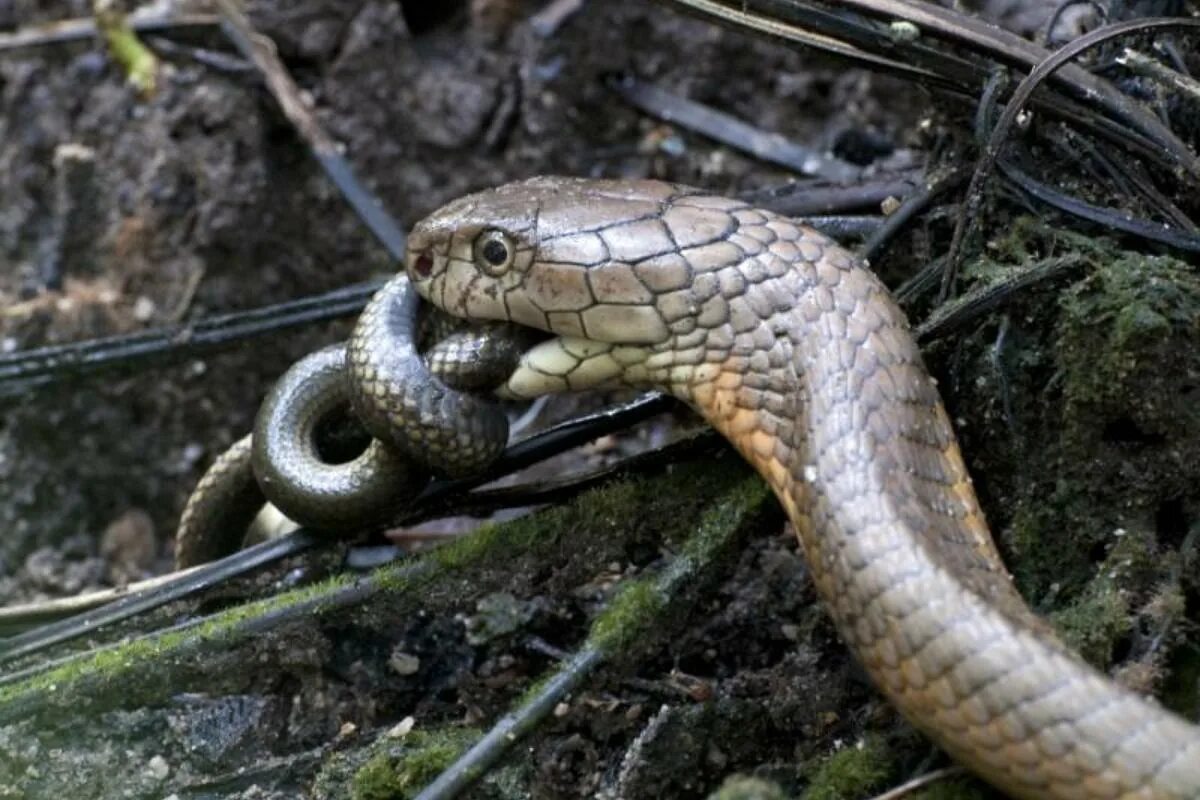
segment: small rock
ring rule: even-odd
[[[158,553],[158,547],[154,524],[148,513],[143,510],[134,508],[126,511],[107,526],[101,538],[100,553],[109,563],[113,579],[119,581],[139,577],[153,566]]]
[[[154,317],[156,310],[156,305],[151,298],[144,296],[139,296],[135,301],[132,313],[135,319],[140,322],[148,322]]]
[[[468,642],[473,645],[480,645],[500,636],[513,633],[528,622],[533,612],[531,604],[520,600],[508,593],[498,592],[481,598],[476,605],[477,613],[465,619]]]
[[[26,559],[24,566],[24,571],[30,584],[40,589],[53,590],[61,585],[64,566],[60,553],[49,547],[43,547],[32,552]]]
[[[409,676],[414,674],[419,671],[421,663],[420,657],[395,649],[391,654],[387,663],[395,673],[402,676]]]
[[[590,455],[600,455],[610,452],[618,447],[619,443],[618,436],[609,434],[595,439],[594,441],[579,448],[580,452]]]
[[[161,755],[155,755],[148,761],[146,769],[146,773],[155,780],[162,781],[168,777],[170,770],[168,763]]]
[[[384,735],[389,738],[402,738],[412,731],[415,726],[415,718],[411,716],[407,716],[394,726]]]

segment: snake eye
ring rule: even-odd
[[[506,272],[512,264],[515,252],[515,248],[509,236],[502,231],[494,230],[484,231],[474,242],[474,258],[478,266],[487,274],[498,277]]]

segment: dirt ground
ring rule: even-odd
[[[536,174],[653,175],[733,191],[785,182],[788,174],[686,136],[675,150],[661,140],[680,136],[621,103],[602,81],[609,74],[632,71],[807,143],[830,144],[844,131],[874,131],[894,142],[910,137],[920,109],[902,101],[889,83],[636,3],[593,3],[548,39],[518,24],[535,5],[509,2],[483,3],[477,15],[405,10],[422,4],[344,3],[255,4],[254,22],[275,40],[330,131],[402,225],[470,190]],[[0,243],[7,268],[0,276],[1,332],[7,350],[125,331],[296,298],[393,270],[252,78],[175,60],[156,97],[143,102],[93,44],[80,44],[22,53],[4,58]],[[6,487],[0,514],[7,535],[0,544],[4,575],[16,574],[37,549],[73,541],[81,549],[130,512],[148,515],[164,554],[185,495],[211,458],[246,430],[266,385],[298,356],[345,333],[335,327],[272,339],[176,368],[40,393],[6,411],[1,468]],[[80,181],[64,180],[64,147],[87,147],[95,164]],[[53,19],[87,10],[83,2],[15,10],[13,19]],[[62,261],[63,292],[41,292],[41,275],[56,256]],[[194,43],[219,46],[218,34]]]
[[[411,792],[515,702],[554,661],[533,640],[570,652],[621,578],[651,573],[687,534],[678,523],[736,505],[740,551],[720,558],[681,610],[598,675],[472,797],[748,797],[864,798],[946,761],[873,693],[820,612],[795,544],[772,500],[747,498],[747,472],[730,457],[713,457],[658,476],[611,487],[510,529],[514,538],[539,529],[554,543],[462,562],[423,583],[389,585],[361,605],[315,612],[259,640],[230,616],[198,636],[60,675],[64,685],[21,685],[0,696],[0,797],[392,797]],[[359,173],[404,226],[464,192],[535,174],[659,177],[733,193],[786,183],[795,176],[644,116],[607,89],[606,77],[629,73],[879,171],[951,149],[962,112],[909,85],[631,0],[592,0],[549,36],[529,24],[541,2],[257,1],[248,6]],[[973,282],[1070,251],[1080,267],[927,351],[996,535],[1023,592],[1090,660],[1195,719],[1200,703],[1196,530],[1200,512],[1200,283],[1189,265],[1062,230],[1054,219],[1009,215],[991,221],[986,248],[967,268]],[[94,41],[0,55],[0,349],[8,351],[186,321],[329,290],[395,270],[338,195],[250,72],[220,70],[187,56],[191,48],[228,50],[217,30],[179,35],[155,96],[140,98]],[[0,409],[0,603],[67,595],[168,570],[174,529],[185,498],[211,459],[247,431],[265,389],[295,358],[346,335],[347,323],[330,323],[175,365],[33,391]],[[327,561],[301,561],[194,605],[169,608],[157,621],[177,622],[338,570]],[[0,2],[0,28],[88,14],[88,2]],[[895,285],[914,272],[940,228],[926,224],[876,266]],[[994,797],[972,780],[956,780],[912,797]],[[595,463],[595,450],[567,466]]]

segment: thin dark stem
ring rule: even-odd
[[[470,515],[487,516],[501,509],[520,508],[559,503],[570,499],[587,490],[623,477],[656,474],[677,463],[717,453],[726,447],[725,441],[710,429],[667,445],[632,456],[607,467],[554,480],[544,480],[534,484],[522,484],[447,496],[445,501],[436,504],[427,501],[403,516],[397,524],[407,526],[449,515]]]
[[[919,190],[922,181],[918,171],[903,174],[884,176],[848,186],[832,184],[824,181],[801,181],[740,193],[739,198],[755,206],[787,216],[796,217],[839,213],[868,208],[875,210],[888,198],[904,198]]]
[[[359,217],[396,262],[403,259],[406,238],[403,231],[386,211],[380,199],[367,189],[357,177],[336,143],[320,125],[302,98],[300,90],[279,58],[274,44],[266,37],[256,32],[235,0],[217,0],[222,16],[222,28],[237,50],[256,67],[280,108],[310,149],[313,155]]]
[[[0,397],[19,395],[31,389],[64,379],[86,377],[110,369],[140,366],[153,362],[170,363],[206,351],[232,345],[247,339],[331,319],[349,316],[361,311],[372,294],[382,285],[382,281],[373,281],[287,302],[245,311],[212,316],[195,322],[123,335],[26,350],[0,356]]]
[[[620,430],[678,406],[678,401],[666,395],[651,393],[624,404],[562,423],[512,445],[485,472],[467,478],[438,480],[426,487],[414,502],[418,506],[436,507],[437,503],[453,502],[465,492],[597,438]]]
[[[1157,142],[1172,154],[1179,164],[1194,175],[1200,176],[1200,160],[1161,121],[1104,80],[1069,62],[1080,53],[1111,38],[1135,31],[1169,28],[1200,27],[1200,21],[1183,18],[1157,18],[1127,21],[1093,31],[1052,53],[1017,35],[982,21],[930,3],[911,2],[907,0],[837,0],[841,6],[886,19],[903,19],[917,26],[923,34],[946,39],[992,55],[1005,63],[1033,68],[1030,78],[1037,76],[1020,95],[1025,82],[1018,89],[1012,105],[1024,106],[1028,96],[1038,85],[1050,79],[1079,99],[1096,104],[1114,117]]]
[[[0,640],[0,663],[7,663],[82,636],[92,634],[100,629],[196,593],[266,565],[311,549],[330,539],[302,531],[296,532],[246,549],[230,556],[189,571],[178,579],[149,590],[130,595],[94,610]]]
[[[416,800],[448,800],[457,796],[476,781],[508,751],[516,741],[535,729],[540,722],[550,715],[560,702],[583,683],[605,660],[605,653],[597,646],[586,646],[570,658],[537,692],[530,700],[502,718],[465,753],[416,796]]]
[[[1014,298],[1021,291],[1079,268],[1085,264],[1085,259],[1077,255],[1069,255],[1060,258],[1048,259],[1022,271],[1007,276],[991,284],[977,288],[937,307],[925,321],[915,327],[914,332],[918,341],[923,344],[942,338],[962,329],[970,323]]]
[[[900,0],[837,0],[832,7],[795,0],[670,0],[673,4],[744,29],[820,49],[856,60],[874,69],[967,97],[972,102],[975,98],[968,88],[977,84],[987,68],[984,64],[949,67],[926,58],[931,52],[925,42],[939,40],[1010,66],[1031,68],[1049,57],[1051,52],[1006,30],[961,13],[929,3]],[[1108,120],[1081,112],[1066,97],[1046,98],[1039,105],[1051,113],[1067,116],[1103,135],[1163,164],[1180,166],[1194,175],[1200,175],[1200,161],[1162,121],[1102,78],[1072,64],[1052,74],[1053,83],[1079,102],[1102,109]],[[894,34],[900,21],[920,35],[912,38],[880,36],[880,30]],[[877,20],[876,30],[864,24],[863,18]],[[783,15],[804,21],[799,25],[790,25]],[[758,10],[764,5],[773,8],[773,14]],[[844,39],[853,37],[861,47]],[[904,58],[888,58],[899,53]]]
[[[883,223],[863,244],[860,251],[868,262],[875,260],[887,245],[911,219],[926,209],[936,198],[958,187],[966,180],[967,174],[965,170],[955,169],[948,174],[922,186],[919,190],[909,196],[890,214],[886,217]]]
[[[862,170],[839,159],[795,142],[780,134],[765,131],[725,113],[673,93],[653,84],[627,76],[611,77],[606,84],[628,103],[657,118],[703,135],[767,162],[776,164],[804,175],[809,175],[840,183],[851,182]]]
[[[1063,68],[1074,58],[1089,49],[1116,38],[1136,32],[1171,28],[1190,29],[1200,28],[1200,20],[1180,18],[1150,18],[1119,23],[1096,30],[1079,38],[1055,52],[1040,63],[1020,83],[997,121],[983,152],[978,160],[967,191],[968,202],[956,223],[940,291],[941,300],[947,297],[956,279],[963,256],[965,239],[978,221],[978,201],[971,200],[982,196],[982,187],[993,171],[1001,150],[1018,116],[1037,87]],[[1188,163],[1187,168],[1195,174],[1194,164]],[[875,2],[875,0],[855,0],[859,2]]]
[[[1070,215],[1096,223],[1108,229],[1119,231],[1186,252],[1200,252],[1200,236],[1190,233],[1173,229],[1165,225],[1129,216],[1126,212],[1095,206],[1065,194],[1033,178],[1019,168],[1010,160],[1001,158],[997,163],[1002,174],[1029,195]]]

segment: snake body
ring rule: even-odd
[[[438,341],[419,353],[418,297],[403,273],[389,281],[371,298],[346,344],[329,347],[298,360],[277,382],[261,405],[252,434],[242,438],[216,459],[188,498],[176,536],[176,565],[185,568],[235,552],[255,515],[268,500],[287,517],[313,529],[335,532],[364,529],[388,523],[434,472],[455,476],[476,471],[500,454],[508,440],[508,420],[501,408],[466,391],[491,389],[512,371],[531,340],[528,329],[494,323],[463,330],[461,321],[438,319],[424,321]],[[330,436],[321,437],[321,424],[337,418],[369,433],[369,442],[341,458],[330,458]]]
[[[672,393],[695,407],[769,482],[797,531],[818,589],[838,629],[884,694],[906,717],[959,761],[1013,797],[1097,800],[1101,798],[1200,799],[1200,730],[1096,672],[1073,655],[1018,596],[995,548],[943,406],[898,306],[870,271],[825,236],[767,211],[690,188],[650,181],[621,182],[542,177],[461,198],[417,224],[409,240],[406,268],[420,294],[451,314],[475,320],[513,321],[555,335],[528,351],[504,388],[516,397],[613,385],[651,387]]]

